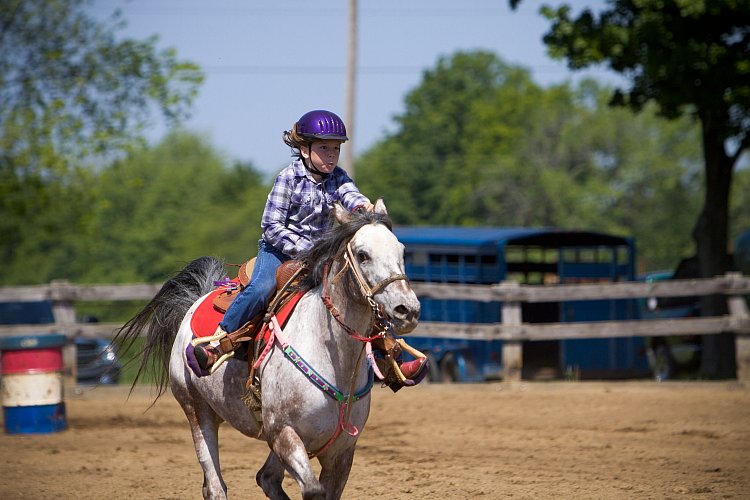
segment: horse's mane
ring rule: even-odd
[[[350,239],[359,229],[368,224],[382,224],[392,231],[392,223],[388,215],[359,210],[351,213],[351,220],[344,224],[335,225],[316,241],[312,248],[300,254],[297,258],[304,262],[309,271],[305,276],[300,284],[300,288],[309,289],[318,286],[322,281],[326,262],[334,258],[342,244]]]

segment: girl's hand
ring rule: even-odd
[[[353,209],[353,212],[373,212],[374,208],[373,204],[368,202],[363,204],[359,205]]]

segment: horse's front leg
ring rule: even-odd
[[[355,450],[355,443],[348,448],[333,454],[332,453],[321,455],[319,458],[322,468],[321,467],[320,481],[327,493],[326,500],[336,500],[340,498],[346,485],[353,462]]]
[[[272,449],[284,465],[294,479],[296,480],[300,487],[303,499],[307,500],[309,499],[322,500],[326,498],[325,490],[316,477],[303,442],[294,430],[290,426],[285,426],[279,432],[274,434],[270,443]]]
[[[282,500],[289,500],[290,497],[283,491],[282,484],[284,476],[284,465],[277,456],[275,452],[271,451],[266,461],[256,475],[256,483],[260,486],[267,497],[273,500],[281,499]]]

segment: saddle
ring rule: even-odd
[[[215,308],[224,313],[226,312],[233,301],[240,292],[246,288],[250,281],[256,258],[254,257],[240,265],[237,277],[233,282],[237,284],[237,286],[227,287],[224,292],[215,297],[213,303]],[[277,290],[278,288],[278,278],[277,280]]]
[[[238,294],[248,286],[255,264],[256,258],[254,257],[240,265],[237,277],[232,282],[237,284],[237,286],[227,287],[225,291],[215,297],[213,303],[215,308],[223,313],[225,313]],[[281,264],[276,273],[277,294],[281,293],[291,278],[303,267],[301,261],[289,260]]]
[[[268,308],[251,319],[235,331],[229,332],[225,335],[195,338],[191,343],[194,347],[200,344],[219,341],[215,349],[220,358],[214,363],[214,369],[221,365],[227,358],[235,356],[236,351],[238,358],[245,359],[252,363],[255,340],[263,325],[275,314],[280,310],[300,291],[297,285],[306,270],[301,261],[290,260],[281,264],[276,273],[276,291]],[[249,284],[255,262],[255,257],[240,265],[237,278],[228,283],[224,290],[213,299],[213,307],[224,314],[239,293]]]

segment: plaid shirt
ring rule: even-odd
[[[334,202],[339,202],[350,211],[371,201],[361,194],[350,177],[340,167],[336,167],[326,179],[319,183],[314,180],[312,176],[305,168],[301,160],[296,159],[279,174],[268,197],[261,223],[263,238],[266,242],[286,255],[294,257],[301,251],[310,248],[315,240],[324,232],[331,227],[333,222],[330,213]]]

